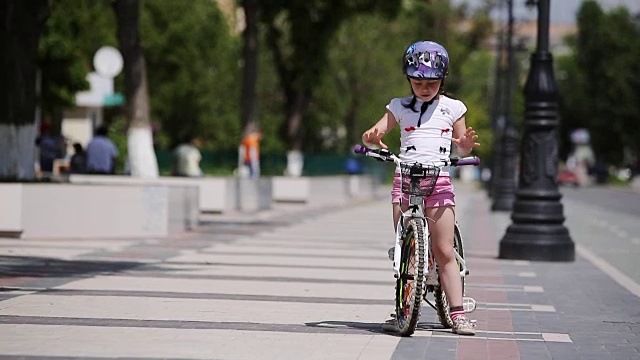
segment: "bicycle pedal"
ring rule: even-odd
[[[475,311],[476,309],[476,300],[470,297],[463,297],[463,309],[465,313],[469,313]]]

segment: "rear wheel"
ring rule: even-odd
[[[401,261],[400,264],[400,276],[397,280],[396,284],[395,305],[398,331],[401,336],[409,336],[414,333],[420,315],[421,299],[424,281],[423,269],[424,271],[425,235],[424,224],[419,220],[413,219],[408,222],[403,240]]]
[[[446,328],[452,328],[452,322],[450,316],[449,304],[446,296],[441,286],[442,285],[437,285],[434,290],[435,304],[439,321]],[[458,226],[456,225],[455,227],[453,244],[455,249],[460,256],[460,257],[464,259],[464,254],[463,243]],[[461,275],[462,289],[462,296],[465,296],[465,277]],[[463,268],[461,263],[457,260],[459,271],[462,271]]]

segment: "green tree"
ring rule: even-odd
[[[0,57],[1,72],[0,107],[0,180],[32,180],[35,176],[34,168],[36,129],[36,77],[38,44],[49,10],[48,2],[44,0],[25,1],[21,0],[8,0],[0,2],[0,42],[3,51]]]
[[[563,76],[559,82],[563,99],[561,103],[561,115],[564,123],[563,130],[569,133],[574,127],[586,127],[591,131],[593,148],[601,161],[617,165],[622,164],[625,150],[638,154],[640,150],[640,146],[637,140],[640,135],[640,129],[637,125],[637,120],[640,116],[640,109],[637,105],[637,100],[640,96],[640,29],[637,22],[626,8],[616,8],[605,14],[596,1],[585,1],[579,10],[577,19],[578,33],[574,41],[568,44],[574,48],[571,57],[562,60],[559,64]]]
[[[243,131],[245,134],[253,128],[257,128],[257,116],[256,112],[257,102],[256,95],[258,71],[258,55],[259,35],[258,24],[259,0],[243,0],[241,1],[245,16],[245,28],[243,32],[243,64],[242,87],[241,100],[244,104],[241,111],[241,120],[243,127]]]
[[[339,27],[344,21],[361,12],[381,12],[388,15],[394,15],[400,7],[400,0],[316,0],[312,1],[274,0],[262,4],[261,20],[266,26],[267,46],[271,51],[284,95],[286,118],[284,136],[287,140],[288,149],[294,152],[303,151],[303,137],[301,136],[305,117],[314,89],[326,68],[328,52],[331,39]]]
[[[41,71],[41,102],[43,117],[52,119],[57,131],[62,120],[63,110],[74,107],[76,92],[88,89],[88,83],[85,76],[92,70],[92,57],[101,45],[115,45],[115,28],[113,18],[109,10],[108,3],[102,0],[58,0],[51,2],[51,12],[46,24],[38,49],[38,65]]]
[[[146,65],[143,49],[140,38],[139,22],[140,14],[140,0],[116,0],[113,5],[117,21],[117,35],[124,62],[125,86],[125,93],[127,101],[126,109],[128,122],[128,144],[127,149],[131,175],[135,177],[158,177],[159,173],[157,161],[153,147],[149,104],[148,85]]]
[[[62,110],[75,105],[75,92],[88,89],[88,83],[86,79],[87,69],[86,65],[78,55],[78,48],[73,40],[77,27],[72,16],[64,16],[68,10],[63,2],[59,2],[51,4],[51,15],[46,23],[44,32],[39,45],[39,68],[41,72],[41,101],[43,118],[51,118],[58,128],[62,120]]]
[[[491,23],[485,10],[468,15],[461,8],[451,7],[447,0],[426,6],[417,2],[407,2],[397,19],[392,21],[378,14],[361,14],[344,23],[336,35],[329,51],[329,64],[323,74],[323,80],[315,90],[307,117],[305,137],[308,151],[349,151],[353,143],[359,143],[361,134],[381,117],[390,98],[410,95],[410,88],[405,77],[401,73],[401,56],[406,47],[412,42],[423,38],[421,34],[441,33],[444,38],[432,37],[428,39],[446,43],[452,60],[450,73],[445,86],[468,105],[467,122],[479,131],[484,146],[478,149],[478,155],[486,156],[492,140],[487,106],[490,102],[488,97],[489,67],[493,60],[489,54],[482,48],[481,43],[490,34]],[[387,144],[394,148],[399,147],[399,136],[397,129],[386,137]],[[470,24],[469,30],[455,27],[455,20]],[[424,19],[441,18],[437,24]],[[435,30],[436,25],[445,29]],[[420,31],[416,31],[416,25],[420,25]]]
[[[168,139],[164,145],[172,147],[197,135],[203,138],[208,149],[217,150],[237,149],[240,131],[239,114],[240,81],[239,52],[240,40],[231,34],[223,15],[215,4],[207,0],[184,1],[157,0],[144,2],[141,24],[147,62],[152,116],[162,124],[162,130]]]
[[[307,118],[304,136],[308,152],[349,152],[353,145],[360,142],[362,132],[380,118],[384,111],[384,107],[391,98],[404,95],[407,90],[406,80],[400,74],[400,58],[405,46],[399,23],[389,21],[388,17],[378,14],[358,14],[342,25],[333,41],[329,53],[328,63],[321,80],[314,92]],[[393,146],[397,141],[392,134],[386,138]]]
[[[467,58],[463,60],[459,75],[462,79],[457,95],[464,102],[468,109],[465,117],[467,126],[471,126],[477,131],[481,145],[473,150],[474,154],[479,156],[485,162],[491,155],[492,150],[491,145],[495,138],[491,127],[490,108],[490,78],[488,72],[493,61],[493,54],[484,49],[475,49]]]

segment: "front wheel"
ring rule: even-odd
[[[446,328],[451,328],[453,324],[450,317],[450,313],[449,304],[445,293],[440,285],[437,285],[434,290],[435,304],[439,321]],[[459,229],[457,225],[455,225],[453,245],[456,252],[464,259],[464,253],[463,244]],[[462,296],[465,296],[465,277],[461,275],[462,289]],[[462,263],[457,261],[460,273],[463,269]]]
[[[400,275],[396,282],[395,303],[396,317],[398,332],[401,336],[409,336],[413,334],[417,325],[420,314],[421,298],[423,289],[424,279],[425,230],[423,222],[417,219],[411,219],[408,223],[402,241],[402,247],[400,267]]]

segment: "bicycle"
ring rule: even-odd
[[[436,311],[440,323],[446,328],[451,328],[452,324],[450,317],[448,302],[439,282],[436,263],[430,248],[430,236],[424,213],[424,198],[430,196],[435,187],[441,167],[452,166],[479,165],[480,161],[478,157],[450,158],[429,164],[413,163],[403,163],[396,155],[385,149],[371,149],[357,144],[354,148],[354,153],[368,156],[380,161],[393,162],[400,168],[402,192],[409,195],[409,209],[402,214],[396,226],[395,246],[389,250],[389,257],[393,262],[394,276],[396,280],[395,299],[395,317],[397,332],[402,336],[409,336],[414,333],[420,317],[422,298]],[[465,312],[475,311],[476,303],[473,298],[465,297],[465,278],[469,273],[464,256],[463,242],[457,221],[455,224],[453,244],[462,282],[463,305]],[[434,293],[434,304],[426,298],[429,293]]]

